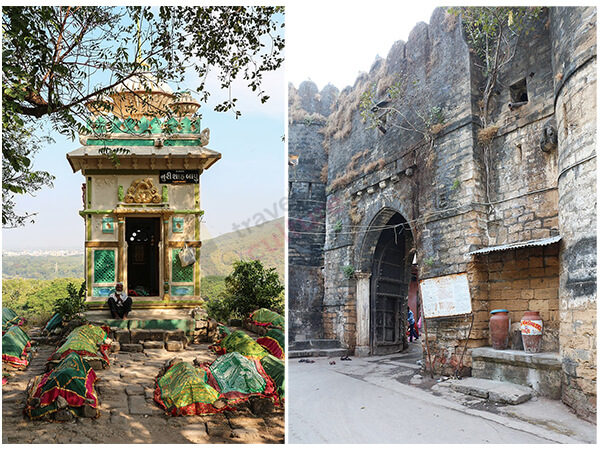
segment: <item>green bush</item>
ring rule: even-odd
[[[255,310],[261,308],[267,308],[282,313],[283,305],[283,295],[284,287],[280,281],[275,268],[265,269],[260,261],[256,260],[249,261],[237,261],[233,263],[234,270],[225,280],[227,295],[225,301],[229,307],[232,313],[236,313],[240,316],[245,318]]]
[[[73,283],[68,283],[66,288],[67,292],[67,297],[59,298],[54,301],[54,312],[60,314],[64,321],[69,321],[77,317],[87,309],[87,305],[85,303],[85,281],[80,287],[78,291]]]
[[[220,323],[226,324],[231,315],[231,310],[226,300],[217,299],[213,299],[209,300],[205,303],[205,307],[208,317],[215,320]]]

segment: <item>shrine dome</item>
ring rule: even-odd
[[[169,104],[174,100],[175,95],[172,89],[165,83],[159,82],[153,74],[147,72],[129,78],[116,86],[115,92],[110,95],[114,103],[113,114],[123,120],[129,117],[138,120],[144,117],[150,120],[155,117],[159,117],[164,116]]]

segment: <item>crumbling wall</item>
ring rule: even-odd
[[[562,242],[560,260],[560,351],[563,361],[564,375],[562,400],[584,417],[596,421],[597,339],[597,318],[596,225],[597,221],[596,208],[596,82],[597,76],[596,53],[596,7],[580,8],[551,8],[553,56],[556,127],[558,138],[558,177],[559,225]]]
[[[500,127],[491,145],[491,163],[489,169],[489,198],[490,206],[489,225],[490,245],[499,245],[549,237],[558,234],[557,153],[555,147],[546,146],[543,150],[541,144],[545,127],[554,120],[553,81],[548,15],[545,11],[539,19],[530,25],[533,31],[521,37],[514,58],[499,74],[499,83],[491,102],[490,125]],[[511,106],[516,103],[526,103],[520,106]],[[528,98],[522,102],[523,94]]]
[[[289,204],[288,295],[288,328],[291,341],[323,337],[322,318],[323,278],[323,252],[325,225],[325,195],[327,156],[322,144],[323,136],[320,132],[337,94],[337,90],[332,86],[328,86],[320,93],[313,82],[303,82],[297,91],[291,84],[289,90],[289,153],[290,157],[289,176]]]

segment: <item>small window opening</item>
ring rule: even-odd
[[[528,98],[527,87],[526,79],[525,78],[510,86],[510,90],[511,100],[512,103],[517,103],[528,102]]]

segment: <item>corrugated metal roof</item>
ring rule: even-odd
[[[546,246],[555,243],[559,242],[561,240],[561,236],[556,236],[548,238],[525,241],[509,244],[499,246],[489,247],[484,248],[467,253],[467,255],[473,255],[484,254],[499,251],[503,251],[527,247]]]

